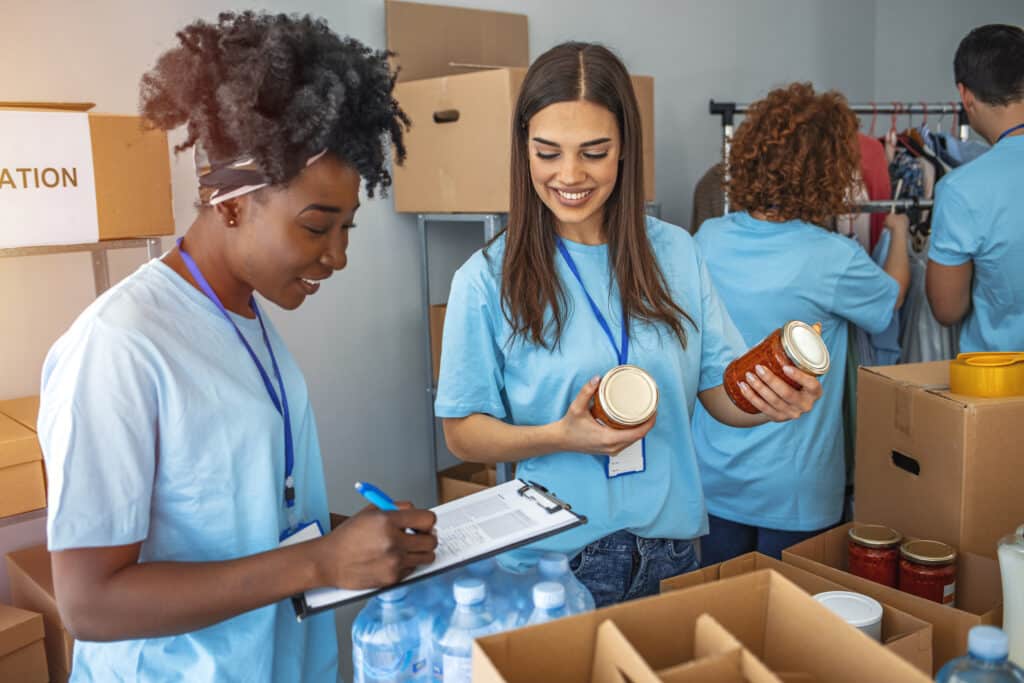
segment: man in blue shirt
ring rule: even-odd
[[[960,342],[961,352],[1024,350],[1024,204],[1024,29],[1006,25],[987,25],[971,31],[959,45],[954,61],[955,79],[973,129],[994,146],[986,154],[946,175],[937,187],[926,281],[928,298],[936,320],[948,326],[963,321]]]

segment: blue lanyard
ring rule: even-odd
[[[1005,130],[997,139],[997,143],[1001,141],[1005,138],[1018,130],[1024,129],[1024,123],[1022,123]]]
[[[296,496],[293,476],[294,460],[294,451],[288,403],[284,383],[263,321],[254,297],[250,296],[249,304],[259,322],[264,342],[271,359],[273,369],[280,391],[280,399],[266,371],[251,346],[201,272],[199,268],[183,246],[183,238],[178,238],[177,247],[186,266],[204,293],[217,307],[225,318],[232,326],[241,342],[245,347],[259,372],[273,405],[284,421],[285,443],[285,468],[284,499],[288,512],[290,528],[295,528],[297,521],[294,512],[295,500]]]
[[[587,290],[575,263],[561,238],[557,237],[557,247],[563,258],[580,285],[598,322],[604,331],[614,350],[620,365],[628,363],[629,346],[628,333],[626,314],[623,308],[621,335],[621,344],[617,346],[612,332],[608,323],[595,302]]]

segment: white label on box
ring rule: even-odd
[[[99,232],[92,148],[88,114],[74,112],[0,111],[0,248],[98,242]]]

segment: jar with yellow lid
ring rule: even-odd
[[[899,590],[948,606],[955,606],[956,596],[957,562],[957,552],[953,547],[941,542],[928,540],[911,540],[902,544],[901,550]]]
[[[656,414],[659,396],[657,384],[647,372],[637,366],[626,364],[611,369],[602,378],[594,399],[591,413],[594,418],[607,426],[617,429],[628,429],[641,425]]]

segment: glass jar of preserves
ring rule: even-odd
[[[828,371],[830,364],[829,353],[820,333],[820,324],[811,325],[798,321],[790,321],[769,335],[745,354],[728,365],[724,374],[723,382],[726,393],[737,407],[751,415],[761,412],[744,397],[740,389],[740,382],[746,382],[746,373],[754,373],[757,365],[764,367],[797,389],[802,388],[800,384],[786,375],[781,368],[786,365],[792,365],[812,375],[821,376]]]
[[[593,417],[607,426],[617,429],[631,429],[649,420],[656,413],[659,397],[657,384],[647,372],[637,366],[625,364],[611,369],[602,378],[596,393],[591,411]]]
[[[944,543],[927,540],[905,541],[901,547],[899,590],[945,605],[955,606],[957,567],[957,554],[954,548]]]
[[[848,537],[848,570],[854,575],[894,588],[898,586],[900,554],[900,544],[903,539],[900,533],[886,526],[878,525],[860,525],[849,528]]]

